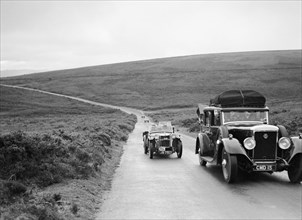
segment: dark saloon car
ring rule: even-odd
[[[199,157],[200,166],[206,166],[207,163],[217,165],[221,165],[224,179],[228,183],[234,182],[238,174],[238,169],[248,172],[267,172],[271,173],[287,170],[289,179],[293,183],[300,183],[302,179],[302,138],[301,134],[297,137],[289,137],[288,133],[284,126],[280,125],[269,125],[269,108],[265,105],[266,99],[262,94],[252,90],[230,90],[220,94],[210,101],[210,105],[205,107],[198,104],[197,114],[199,119],[201,129],[196,140],[196,145],[195,152]]]

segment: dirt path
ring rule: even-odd
[[[143,114],[142,111],[139,110],[126,107],[116,106],[108,104],[101,103],[88,100],[81,98],[70,96],[67,95],[50,92],[45,91],[37,89],[30,88],[18,86],[10,85],[0,84],[0,86],[3,86],[13,88],[24,89],[26,90],[38,92],[46,94],[53,95],[57,96],[75,100],[89,104],[94,105],[106,107],[115,109],[119,109],[129,114]]]

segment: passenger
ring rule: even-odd
[[[231,111],[230,114],[230,118],[231,120],[229,121],[240,121],[240,116],[238,112],[235,112]]]
[[[249,111],[245,111],[244,116],[245,114],[245,116],[244,120],[249,121],[250,121],[251,113]]]

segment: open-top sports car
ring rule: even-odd
[[[248,172],[268,172],[270,173],[287,170],[290,181],[294,183],[300,183],[302,179],[302,134],[297,137],[289,137],[288,133],[285,127],[281,125],[269,125],[269,108],[265,106],[266,98],[261,94],[252,90],[231,90],[220,94],[210,101],[210,105],[206,106],[198,105],[197,114],[199,119],[201,130],[196,140],[196,145],[195,152],[199,157],[200,166],[206,166],[207,163],[221,165],[223,176],[226,182],[230,183],[236,180],[238,169]]]
[[[167,155],[172,154],[176,152],[178,158],[181,158],[183,149],[182,142],[179,135],[175,133],[174,132],[174,127],[172,127],[171,122],[159,122],[158,124],[154,124],[151,126],[149,131],[147,131],[143,132],[143,136],[144,146],[143,144],[145,154],[149,154],[150,159],[152,159],[154,155],[154,154],[163,155]]]

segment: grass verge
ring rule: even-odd
[[[115,169],[118,165],[122,151],[122,145],[126,141],[136,122],[136,117],[119,111],[80,103],[75,101],[33,92],[9,88],[0,87],[1,94],[0,123],[1,128],[0,139],[0,219],[93,219],[100,206],[103,192],[110,189],[111,180]]]

